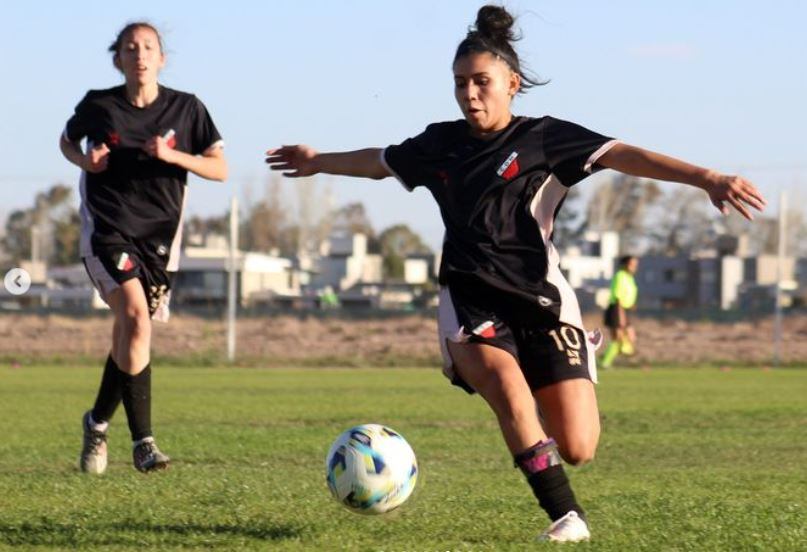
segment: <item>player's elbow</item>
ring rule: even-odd
[[[65,132],[62,132],[59,137],[59,148],[62,153],[66,155],[67,148],[71,145],[71,143],[67,138],[64,133]]]
[[[212,180],[220,182],[225,182],[228,177],[228,166],[225,160],[222,158],[212,176]]]

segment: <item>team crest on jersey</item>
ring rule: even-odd
[[[495,326],[493,321],[488,320],[479,325],[472,330],[472,334],[480,337],[487,338],[492,338],[496,336]]]
[[[173,149],[176,147],[176,133],[174,129],[170,129],[163,133],[162,137],[166,142],[167,146]]]
[[[507,158],[497,170],[497,175],[502,177],[506,180],[510,180],[519,174],[518,152],[514,151]]]
[[[127,272],[133,269],[135,265],[128,253],[122,252],[120,255],[116,264],[116,268],[120,271]]]

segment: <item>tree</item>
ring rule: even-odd
[[[656,182],[643,180],[632,176],[620,174],[612,180],[603,182],[596,188],[586,208],[586,219],[581,231],[592,230],[597,232],[614,231],[620,234],[620,246],[623,251],[634,251],[639,247],[646,228],[646,217],[650,208],[663,195]]]
[[[252,251],[269,252],[276,249],[284,254],[293,254],[296,249],[296,244],[287,243],[288,233],[286,228],[287,222],[287,208],[282,199],[282,181],[274,175],[267,184],[264,198],[256,204],[246,203],[247,214],[242,226],[240,234],[240,246],[244,249]]]
[[[584,222],[580,220],[581,213],[579,204],[581,195],[579,187],[571,187],[568,192],[554,222],[553,227],[552,242],[561,250],[565,249],[572,244],[580,237]]]
[[[688,254],[699,248],[707,247],[713,244],[716,235],[712,205],[702,190],[686,187],[678,187],[664,195],[652,211],[652,224],[647,230],[650,252],[662,255],[683,255]]]
[[[366,212],[365,206],[360,202],[356,202],[345,205],[334,211],[331,218],[332,222],[331,228],[335,231],[350,233],[361,233],[367,236],[368,244],[368,251],[374,253],[380,252],[381,248],[369,217]]]
[[[6,234],[2,240],[2,245],[8,255],[16,262],[32,258],[35,238],[38,252],[38,258],[50,264],[62,264],[78,261],[78,246],[80,235],[80,218],[77,210],[72,204],[72,188],[62,184],[55,184],[47,191],[38,193],[31,208],[13,211],[6,220]]]
[[[266,252],[278,252],[284,256],[303,255],[317,251],[319,244],[329,235],[334,217],[331,206],[332,202],[330,188],[326,186],[325,191],[321,192],[316,180],[308,178],[294,180],[294,197],[284,200],[284,185],[277,175],[273,174],[267,184],[263,199],[256,203],[250,202],[248,194],[245,203],[246,214],[241,225],[240,240],[240,247],[247,250]]]
[[[388,278],[404,278],[404,262],[407,256],[418,254],[431,254],[431,250],[423,241],[419,235],[404,224],[398,224],[383,230],[378,237],[378,241],[383,259],[384,276]]]
[[[744,236],[747,241],[748,255],[777,254],[779,245],[779,219],[777,215],[769,216],[757,214],[753,221],[749,221],[733,211],[728,217],[721,218],[718,229],[725,234],[738,237]],[[798,210],[792,209],[787,211],[785,218],[786,230],[785,241],[786,255],[801,257],[807,255],[807,221],[805,221],[804,213]]]
[[[79,247],[81,228],[81,220],[78,211],[73,210],[54,222],[55,251],[51,259],[54,265],[67,265],[76,262],[80,257]]]

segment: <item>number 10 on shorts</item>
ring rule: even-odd
[[[581,342],[578,332],[572,327],[567,325],[562,325],[559,330],[553,329],[548,333],[553,339],[557,347],[559,352],[566,352],[570,366],[579,366],[583,363],[580,356]]]

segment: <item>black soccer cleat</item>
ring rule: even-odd
[[[170,463],[170,458],[159,450],[153,438],[147,438],[134,447],[133,452],[133,463],[135,468],[139,471],[144,473],[154,471],[167,469]]]

